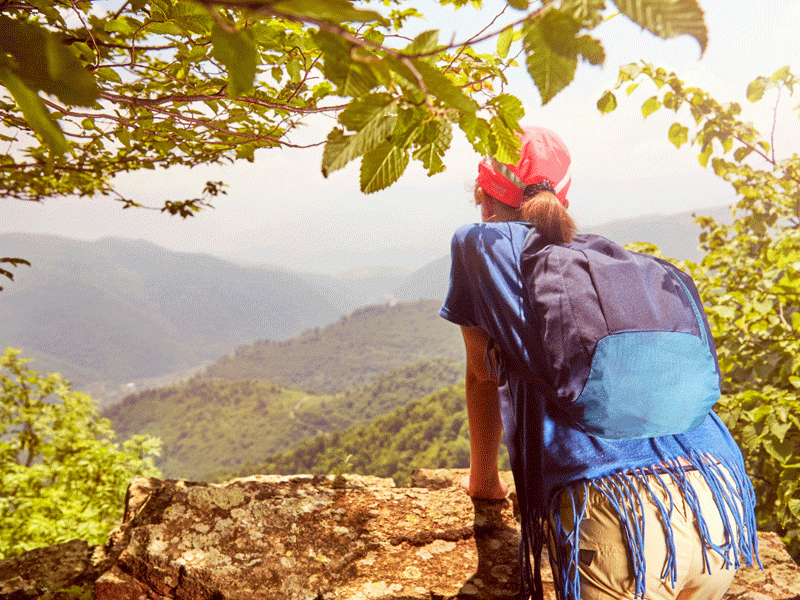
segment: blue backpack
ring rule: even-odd
[[[521,267],[527,293],[544,349],[546,369],[543,379],[561,413],[576,427],[593,436],[612,439],[635,439],[683,433],[699,426],[720,396],[720,376],[714,345],[693,279],[666,261],[628,250],[598,235],[577,235],[571,243],[547,244],[532,230],[521,253]]]

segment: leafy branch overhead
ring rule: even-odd
[[[601,42],[589,34],[612,9],[659,36],[693,35],[704,50],[708,34],[697,0],[614,0],[612,7],[603,0],[510,0],[501,10],[504,25],[496,25],[498,14],[479,32],[463,32],[465,42],[442,44],[437,31],[427,31],[411,39],[406,32],[412,22],[423,17],[412,2],[356,3],[350,0],[133,0],[99,3],[70,0],[0,0],[0,113],[4,151],[0,156],[4,196],[33,201],[56,195],[112,195],[130,207],[138,204],[114,191],[114,175],[138,170],[250,160],[260,148],[305,147],[295,141],[294,130],[316,113],[339,115],[338,124],[326,138],[306,145],[326,145],[321,169],[326,175],[361,157],[361,188],[366,193],[384,188],[398,179],[411,158],[420,161],[431,175],[445,169],[443,157],[458,125],[478,152],[511,161],[518,151],[515,131],[524,112],[520,101],[504,92],[507,70],[517,66],[520,55],[545,104],[573,80],[579,60],[601,65],[605,57]],[[162,209],[185,216],[197,209],[198,203],[173,201]],[[486,9],[479,0],[439,0],[463,10]]]

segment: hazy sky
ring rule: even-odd
[[[365,196],[358,191],[358,161],[324,179],[320,173],[321,148],[306,150],[262,150],[254,163],[152,172],[146,171],[118,178],[120,190],[145,204],[197,196],[206,180],[225,180],[229,194],[215,201],[215,208],[186,221],[151,211],[122,210],[111,199],[55,199],[36,205],[5,199],[0,232],[26,231],[89,239],[110,236],[145,239],[175,250],[207,252],[266,262],[294,270],[338,273],[355,266],[392,265],[413,268],[446,254],[454,228],[479,217],[468,190],[476,175],[479,158],[456,128],[453,144],[445,158],[448,170],[429,179],[414,160],[401,180],[385,191]],[[527,111],[522,124],[541,124],[558,131],[571,151],[573,182],[570,192],[571,210],[582,228],[611,220],[655,213],[674,213],[731,202],[733,189],[697,164],[697,147],[674,148],[667,140],[667,129],[676,117],[662,110],[643,121],[639,107],[656,89],[643,83],[629,100],[622,91],[618,110],[602,117],[594,106],[599,96],[616,82],[619,66],[642,58],[677,73],[684,81],[710,91],[718,100],[741,102],[745,115],[762,131],[770,131],[774,96],[753,106],[745,98],[746,85],[759,75],[768,75],[788,64],[800,75],[800,0],[700,0],[711,35],[706,53],[701,58],[698,44],[690,37],[661,41],[622,17],[613,18],[595,31],[607,50],[605,67],[579,66],[575,82],[543,108],[534,85],[522,69],[512,75],[510,91],[522,99]],[[441,29],[443,42],[453,35],[452,23],[457,22],[456,39],[461,40],[481,28],[481,22],[504,4],[501,0],[488,0],[482,13],[462,8],[454,18],[449,10],[420,25],[420,29]],[[783,99],[776,142],[778,156],[800,152],[800,120],[788,110],[800,102],[800,93]],[[335,121],[321,118],[293,138],[297,141],[323,140]],[[0,256],[12,250],[0,247]]]

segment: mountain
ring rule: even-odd
[[[448,290],[451,261],[450,256],[445,256],[422,267],[410,275],[399,285],[394,289],[393,294],[399,301],[412,301],[427,298],[433,298],[444,300]]]
[[[694,223],[693,213],[712,217],[721,222],[731,222],[729,206],[719,206],[695,211],[685,212],[673,215],[652,215],[624,220],[620,220],[582,229],[583,232],[600,234],[622,244],[638,241],[645,241],[657,245],[666,257],[688,260],[699,261],[703,256],[698,248],[700,227]],[[434,298],[443,300],[447,292],[449,280],[450,257],[446,256],[429,263],[408,276],[391,291],[391,295],[402,301],[413,301],[425,298]]]
[[[267,379],[277,384],[318,394],[342,392],[374,380],[381,374],[425,359],[440,358],[462,361],[464,356],[463,343],[459,328],[439,317],[438,313],[441,303],[437,300],[424,300],[412,303],[391,303],[364,307],[323,328],[314,328],[290,340],[280,341],[258,341],[240,348],[205,368],[202,376],[232,380]]]
[[[463,364],[446,360],[433,360],[418,363],[382,375],[369,385],[361,386],[335,396],[309,394],[263,381],[234,381],[194,378],[181,384],[130,395],[120,403],[104,411],[103,416],[111,420],[113,428],[122,440],[140,433],[147,433],[161,438],[164,447],[157,463],[167,477],[197,479],[204,478],[213,472],[230,471],[263,459],[267,455],[289,449],[302,440],[317,434],[339,431],[381,415],[463,379]]]
[[[596,233],[609,238],[620,244],[624,244],[637,241],[645,241],[657,245],[665,257],[687,260],[698,261],[704,256],[698,247],[701,227],[694,223],[694,214],[701,216],[709,216],[722,223],[730,223],[732,219],[729,207],[725,205],[680,213],[673,215],[651,215],[606,223],[586,229],[587,232]]]
[[[172,252],[145,241],[110,238],[91,242],[39,235],[1,234],[2,255],[28,258],[32,266],[15,268],[15,282],[5,284],[0,296],[0,344],[23,348],[26,354],[38,357],[47,370],[59,371],[78,385],[96,380],[122,382],[164,374],[183,368],[196,366],[229,351],[232,347],[258,339],[287,339],[306,329],[335,320],[340,314],[328,291],[323,292],[305,278],[283,271],[241,266],[207,255]]]

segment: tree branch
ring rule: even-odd
[[[771,143],[772,165],[776,164],[775,155],[775,134],[777,119],[777,113],[781,95],[782,88],[778,87],[777,97],[773,111],[773,119],[771,135]]]
[[[96,41],[90,29],[87,25],[81,13],[75,5],[74,0],[69,0],[71,7],[73,11],[77,16],[87,33],[90,38],[96,54],[95,59],[95,69],[99,63],[100,59],[100,54],[98,46]]]
[[[249,96],[241,96],[234,101],[223,93],[196,95],[171,95],[153,99],[130,97],[102,91],[101,97],[106,100],[120,104],[125,104],[138,107],[151,108],[166,104],[203,102],[217,100],[236,102],[252,105],[302,114],[313,114],[339,111],[344,109],[347,105],[345,104],[311,108],[297,107],[281,103],[268,102]]]

